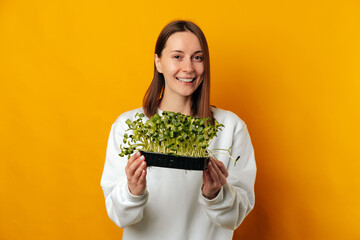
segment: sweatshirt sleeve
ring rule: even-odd
[[[229,160],[227,166],[229,174],[226,185],[225,183],[221,189],[217,197],[214,199],[209,200],[200,193],[199,200],[204,208],[208,216],[214,224],[221,227],[234,230],[238,227],[247,215],[253,208],[255,203],[254,188],[254,184],[256,172],[256,167],[253,148],[249,134],[245,123],[241,122],[230,137],[233,137],[232,142],[231,154],[233,158],[235,158],[240,155],[240,157],[235,166],[233,160]]]
[[[128,188],[127,179],[125,171],[125,167],[127,163],[127,157],[121,157],[118,155],[120,152],[120,147],[125,129],[124,126],[124,120],[120,117],[112,126],[108,141],[105,163],[101,180],[101,185],[105,198],[106,207],[108,215],[113,222],[118,226],[122,228],[140,221],[143,216],[143,211],[148,198],[148,194],[147,190],[142,196],[135,196],[131,194]]]

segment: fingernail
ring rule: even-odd
[[[142,155],[141,154],[139,150],[136,154],[138,156]]]
[[[142,162],[142,165],[145,166],[145,162],[146,161]]]
[[[140,159],[143,160],[146,158],[143,156],[141,156]]]

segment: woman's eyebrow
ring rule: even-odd
[[[184,53],[184,51],[178,50],[173,50],[169,52],[175,52]],[[202,50],[197,50],[199,51],[195,51],[194,54],[201,53],[202,53]]]

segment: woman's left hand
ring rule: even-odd
[[[226,169],[224,164],[220,161],[212,158],[211,157],[208,165],[208,169],[204,170],[203,173],[203,180],[202,193],[206,198],[211,199],[215,198],[218,194],[222,186],[226,183],[226,179],[229,175],[227,169]]]

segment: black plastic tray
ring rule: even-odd
[[[192,157],[184,156],[177,156],[169,154],[156,153],[152,152],[140,151],[143,156],[144,154],[147,165],[148,166],[155,166],[159,167],[172,168],[190,170],[202,170],[207,169],[207,165],[209,161],[209,158]]]

